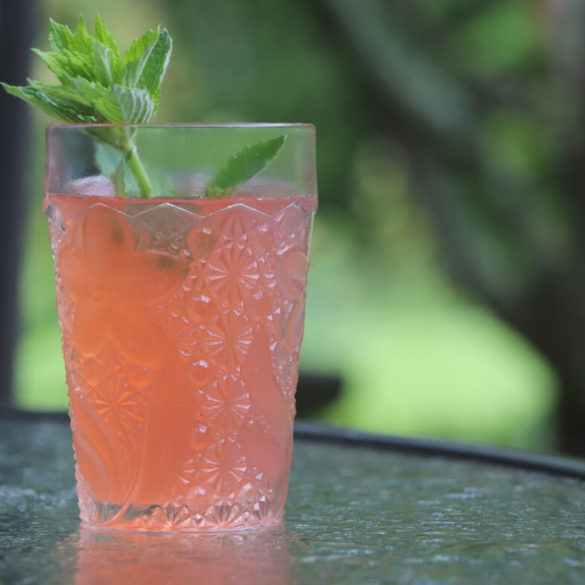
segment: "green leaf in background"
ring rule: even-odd
[[[230,158],[226,163],[217,173],[206,189],[204,196],[214,198],[226,196],[233,192],[237,186],[247,181],[263,170],[278,153],[285,142],[285,135],[258,143],[244,148]]]

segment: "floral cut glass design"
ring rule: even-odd
[[[47,130],[47,165],[44,206],[49,223],[57,286],[57,300],[67,375],[81,519],[85,525],[114,529],[153,531],[192,531],[256,527],[278,523],[283,517],[292,451],[292,431],[299,352],[303,332],[309,241],[317,201],[313,126],[305,125],[233,125],[109,126],[55,125]],[[145,199],[126,164],[128,158],[104,145],[104,131],[129,131],[153,192]],[[230,158],[253,168],[249,179],[222,191],[210,192],[209,184]],[[278,154],[264,167],[257,165],[247,145],[278,140]]]

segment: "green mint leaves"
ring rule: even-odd
[[[273,139],[257,143],[251,146],[245,147],[228,160],[219,170],[206,189],[205,196],[215,198],[229,195],[240,184],[250,179],[264,169],[267,165],[278,153],[284,144],[285,136],[280,136]]]
[[[50,21],[49,41],[53,51],[48,52],[32,49],[43,60],[62,85],[51,85],[32,80],[27,87],[3,85],[7,92],[23,99],[63,122],[78,123],[118,123],[141,124],[148,122],[158,107],[161,83],[169,61],[173,43],[166,29],[150,31],[134,42],[122,57],[111,34],[98,16],[95,21],[95,30],[93,36],[88,33],[84,19],[80,18],[74,33],[66,26]]]
[[[166,29],[152,30],[133,42],[127,51],[122,56],[113,37],[99,16],[95,18],[94,36],[88,33],[85,20],[81,17],[75,30],[50,20],[49,42],[53,51],[49,52],[33,49],[59,81],[61,85],[51,85],[32,80],[24,87],[2,84],[7,92],[24,100],[55,118],[66,123],[110,123],[143,124],[148,122],[158,108],[161,84],[168,65],[172,49],[172,41]],[[132,129],[120,127],[105,127],[88,130],[97,139],[108,144],[123,154],[123,159],[135,177],[142,198],[152,196],[153,189],[145,169],[137,154]]]
[[[51,20],[49,31],[50,52],[33,49],[59,81],[59,85],[52,85],[29,79],[27,86],[2,85],[7,92],[22,99],[60,121],[67,123],[96,124],[123,124],[119,126],[92,127],[85,130],[103,144],[96,149],[96,161],[102,172],[111,179],[118,194],[123,197],[129,188],[138,191],[143,198],[154,197],[154,186],[170,182],[157,172],[152,173],[154,184],[138,155],[135,140],[138,125],[148,123],[158,108],[161,85],[172,53],[172,40],[166,29],[150,30],[133,42],[123,55],[116,42],[100,17],[96,16],[93,36],[88,32],[84,18],[80,18],[75,30]],[[229,159],[220,169],[205,190],[205,196],[217,198],[229,195],[240,184],[250,179],[262,170],[278,153],[284,144],[285,136],[280,137],[245,147]]]

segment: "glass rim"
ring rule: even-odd
[[[289,122],[179,122],[157,123],[108,123],[102,122],[90,123],[76,122],[72,123],[58,122],[47,124],[47,131],[62,129],[74,129],[120,127],[140,128],[149,129],[166,129],[175,128],[186,129],[190,128],[197,129],[238,129],[238,128],[250,130],[255,128],[262,129],[275,129],[282,128],[315,130],[316,126],[312,123],[296,122],[291,123]]]

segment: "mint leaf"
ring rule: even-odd
[[[107,28],[105,24],[99,15],[96,15],[94,27],[94,31],[96,40],[110,50],[113,54],[117,56],[121,66],[120,52],[117,44],[111,33]]]
[[[133,41],[125,53],[123,60],[125,66],[139,60],[142,54],[144,54],[158,38],[158,32],[154,30],[149,30],[141,37]]]
[[[137,124],[146,123],[151,117],[156,107],[154,101],[148,92],[142,89],[130,88],[114,85],[111,92],[106,93],[96,102],[95,107],[104,117],[113,122]]]
[[[103,86],[108,87],[120,81],[122,72],[122,68],[119,56],[114,54],[111,49],[100,43],[96,43],[94,47],[94,57],[96,80]]]
[[[71,46],[71,49],[82,54],[92,54],[94,41],[90,36],[87,31],[85,20],[82,15],[80,16],[77,27],[73,35]]]
[[[10,94],[20,98],[43,111],[49,115],[63,122],[72,123],[87,122],[85,113],[78,108],[76,103],[71,100],[61,98],[60,96],[51,95],[52,91],[44,91],[34,86],[20,87],[11,86],[1,83],[5,90]]]
[[[244,148],[230,158],[226,163],[217,173],[206,189],[204,196],[214,198],[226,196],[233,192],[237,186],[247,181],[264,169],[278,153],[284,144],[285,136],[283,135],[276,138],[254,144]]]
[[[163,29],[153,42],[152,30],[133,44],[125,56],[124,82],[128,85],[133,86],[147,90],[158,106],[159,88],[167,68],[172,48],[172,41],[167,31]],[[140,47],[144,47],[141,52]]]
[[[122,81],[123,71],[122,61],[117,44],[99,16],[96,16],[94,29],[95,31],[94,58],[96,66],[96,73],[101,83],[105,86],[109,86]]]
[[[49,42],[54,51],[61,52],[68,50],[73,41],[73,35],[70,29],[66,26],[60,24],[51,19],[50,18],[49,38]]]
[[[55,53],[49,53],[36,49],[31,49],[40,57],[41,57],[49,69],[57,78],[62,84],[66,84],[65,78],[79,78],[92,79],[85,73],[91,69],[92,65],[90,58],[84,55],[76,53],[67,53],[63,54]]]

